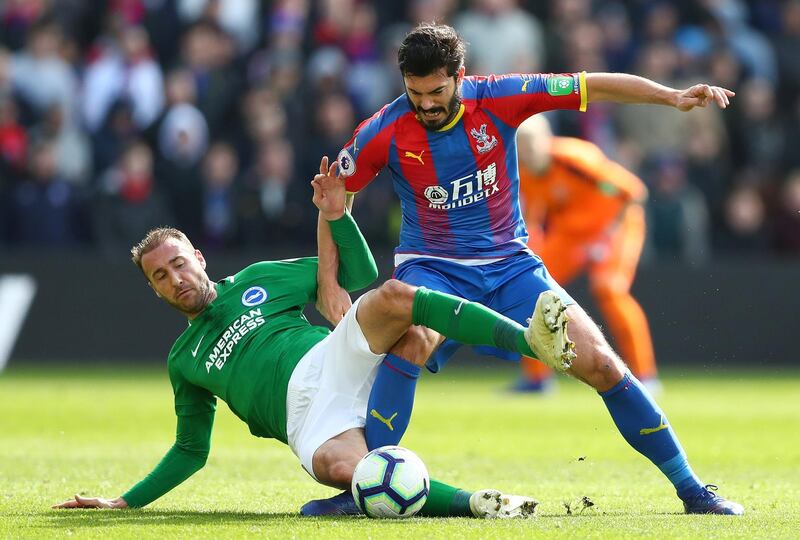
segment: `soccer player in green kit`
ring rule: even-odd
[[[309,324],[301,310],[317,298],[317,257],[256,263],[214,284],[208,277],[204,257],[180,230],[163,228],[152,230],[130,253],[156,295],[189,318],[189,325],[172,347],[167,361],[177,418],[176,442],[153,471],[116,500],[77,496],[53,508],[141,508],[169,491],[204,466],[208,455],[217,397],[224,400],[255,436],[276,439],[289,445],[307,472],[321,484],[348,489],[356,463],[367,453],[364,431],[367,402],[376,371],[385,354],[413,324],[424,325],[466,344],[489,345],[545,359],[566,368],[572,355],[563,310],[546,312],[538,303],[528,329],[479,304],[456,297],[390,280],[359,298],[333,331]],[[336,164],[323,159],[313,182],[313,201],[330,227],[340,258],[339,283],[349,291],[365,288],[377,278],[377,268],[368,247],[353,219],[345,211],[344,179],[335,175]],[[420,514],[431,516],[520,517],[533,514],[537,501],[491,489],[472,493],[432,480],[429,497]],[[529,343],[535,339],[538,345],[534,354]]]

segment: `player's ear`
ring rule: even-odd
[[[204,258],[204,257],[199,249],[195,249],[195,255],[201,266],[205,271],[207,264]]]
[[[459,84],[463,79],[465,75],[465,66],[462,66],[458,71],[456,74],[456,83]]]
[[[158,292],[153,286],[151,282],[148,279],[148,285],[154,293],[158,298],[161,298],[161,296]]]

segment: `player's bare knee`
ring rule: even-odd
[[[331,462],[328,466],[328,476],[331,482],[335,484],[349,486],[351,482],[356,463],[351,459],[345,459],[341,458]]]
[[[572,372],[579,378],[599,391],[607,390],[619,381],[625,372],[625,365],[611,347],[599,328],[583,310],[574,309],[570,315],[573,320],[570,324],[572,331],[571,335],[575,341],[577,357],[573,363]]]
[[[410,320],[414,297],[416,288],[412,286],[395,279],[389,279],[378,288],[376,292],[379,296],[381,306],[387,316]]]
[[[316,452],[313,457],[313,465],[316,477],[322,483],[327,485],[336,486],[349,485],[355,466],[359,460],[358,456],[348,449],[347,445],[339,441],[332,441],[325,442]]]
[[[599,391],[604,391],[609,389],[615,385],[623,376],[626,369],[624,364],[610,346],[606,343],[599,343],[590,353],[584,356],[583,361],[578,363],[576,372],[580,378]]]

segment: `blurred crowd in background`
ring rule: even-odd
[[[650,261],[679,260],[697,265],[714,258],[749,254],[800,257],[800,0],[403,0],[0,0],[0,247],[9,250],[58,246],[101,250],[120,256],[152,226],[168,224],[181,228],[203,249],[262,249],[276,243],[314,244],[316,220],[309,184],[323,155],[336,156],[358,123],[404,92],[395,53],[406,32],[418,22],[435,20],[453,25],[468,42],[467,73],[622,71],[636,73],[678,88],[705,81],[737,91],[729,110],[703,109],[683,115],[668,107],[591,104],[587,113],[565,112],[550,114],[556,133],[588,139],[642,177],[650,189],[648,255]],[[356,197],[355,214],[372,245],[395,245],[400,209],[386,172]]]

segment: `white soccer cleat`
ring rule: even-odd
[[[498,519],[521,518],[534,517],[535,510],[539,503],[535,499],[528,497],[516,495],[507,495],[495,489],[486,489],[475,492],[471,495],[469,500],[470,508],[475,517],[483,519]]]
[[[572,362],[576,357],[574,342],[569,339],[567,332],[567,324],[569,320],[565,312],[566,308],[558,295],[552,291],[544,291],[539,295],[525,335],[529,345],[537,354],[538,359],[557,371],[565,371],[570,368]]]

